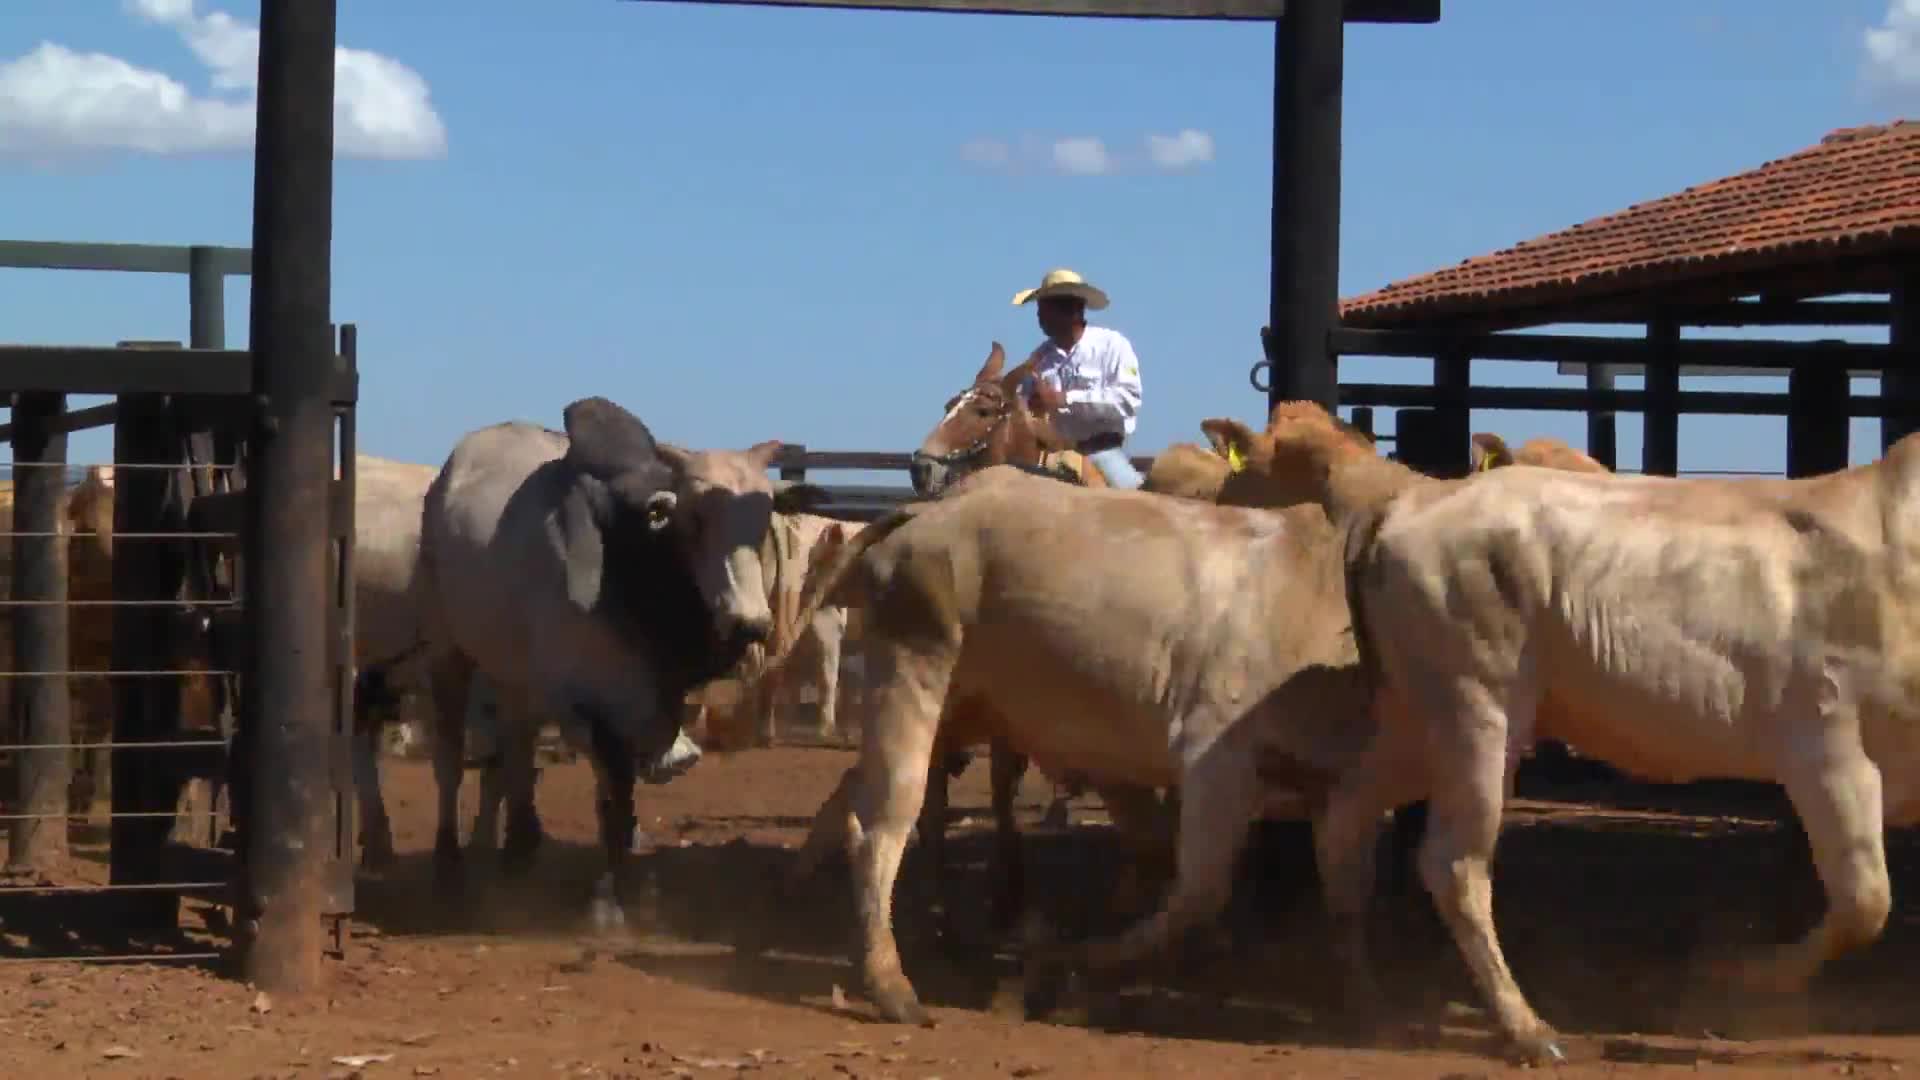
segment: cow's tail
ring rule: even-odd
[[[934,504],[930,501],[905,504],[875,520],[848,542],[830,551],[825,559],[810,560],[802,581],[801,594],[791,623],[779,629],[773,655],[768,660],[768,668],[783,664],[801,637],[802,631],[822,606],[833,605],[860,607],[862,598],[849,589],[850,573],[867,551]]]

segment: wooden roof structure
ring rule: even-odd
[[[1564,322],[1644,321],[1655,308],[1721,303],[1755,295],[1776,302],[1839,294],[1890,291],[1896,261],[1920,255],[1920,121],[1899,121],[1892,124],[1836,130],[1816,145],[1733,176],[1716,180],[1341,301],[1342,324],[1352,328],[1487,331]]]

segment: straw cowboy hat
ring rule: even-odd
[[[1089,310],[1102,310],[1108,306],[1108,297],[1103,291],[1087,282],[1075,271],[1063,267],[1047,272],[1039,287],[1020,291],[1013,297],[1012,304],[1018,306],[1037,300],[1060,296],[1071,296],[1083,300]]]

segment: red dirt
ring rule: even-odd
[[[549,839],[528,882],[497,883],[478,859],[469,864],[473,904],[460,912],[437,911],[426,888],[433,787],[424,764],[389,760],[386,786],[403,865],[382,879],[362,878],[348,960],[328,962],[326,990],[305,1000],[257,1001],[248,987],[188,965],[0,965],[0,1075],[148,1077],[896,1077],[1238,1077],[1469,1078],[1520,1075],[1493,1058],[1458,959],[1419,922],[1383,915],[1375,960],[1413,1023],[1395,1048],[1355,1049],[1340,1042],[1317,898],[1260,885],[1261,902],[1236,905],[1235,942],[1201,943],[1172,972],[1141,979],[1122,991],[1079,998],[1057,1023],[1018,1020],[1018,964],[1007,949],[943,945],[913,909],[913,856],[901,887],[901,939],[909,971],[940,1023],[931,1031],[870,1023],[846,959],[853,918],[843,873],[830,872],[804,897],[778,905],[781,944],[764,960],[736,963],[727,944],[741,927],[774,911],[767,883],[850,758],[844,751],[781,749],[710,758],[683,780],[639,792],[643,824],[661,847],[647,859],[628,939],[591,941],[576,930],[595,871],[590,777],[584,765],[551,765],[541,776],[540,805]],[[1920,950],[1911,912],[1899,911],[1881,944],[1836,963],[1804,999],[1742,1000],[1686,975],[1689,960],[1709,947],[1757,939],[1784,887],[1769,831],[1676,817],[1527,806],[1504,839],[1498,879],[1503,938],[1519,978],[1545,1016],[1567,1033],[1568,1075],[1879,1076],[1920,1072],[1920,1017],[1907,981]],[[1047,787],[1030,775],[1020,809],[1029,840],[1029,894],[1063,925],[1075,925],[1119,869],[1106,828],[1081,824],[1070,837],[1038,829]],[[948,847],[963,897],[983,898],[985,755],[953,789],[959,822]],[[956,920],[970,937],[983,904],[963,903]],[[1101,821],[1091,798],[1075,805],[1076,822]],[[392,1055],[374,1063],[336,1064],[347,1055]]]

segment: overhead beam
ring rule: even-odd
[[[1329,334],[1337,356],[1416,357],[1429,358],[1451,352],[1464,352],[1475,359],[1517,361],[1600,363],[1619,366],[1621,370],[1644,361],[1648,347],[1644,338],[1535,334],[1503,334],[1469,335],[1439,332],[1338,329]],[[1719,339],[1682,339],[1671,346],[1682,364],[1703,367],[1769,369],[1782,372],[1807,361],[1846,365],[1850,370],[1884,367],[1892,355],[1887,346],[1827,340],[1796,342]]]
[[[1683,364],[1679,370],[1682,377],[1784,377],[1791,371],[1791,365],[1760,366]],[[1576,361],[1559,361],[1555,369],[1557,374],[1568,376],[1584,376],[1591,365]],[[1615,376],[1644,376],[1644,367],[1640,364],[1609,364],[1603,366]],[[1850,369],[1848,378],[1880,378],[1882,373],[1878,367]]]
[[[194,247],[186,246],[107,243],[84,243],[0,240],[0,267],[22,269],[40,269],[187,274],[191,272]],[[247,248],[225,247],[203,247],[203,257],[217,273],[223,275],[250,275],[252,270],[252,252]]]
[[[1790,326],[1799,327],[1886,326],[1891,318],[1891,305],[1884,301],[1800,301],[1758,300],[1690,305],[1671,309],[1671,319],[1682,326],[1726,328],[1756,326]],[[1565,321],[1597,324],[1645,324],[1647,313],[1613,310],[1584,317],[1571,316]]]
[[[1591,409],[1646,413],[1647,399],[1646,391],[1617,389],[1594,392],[1582,387],[1530,387],[1474,386],[1467,389],[1467,404],[1470,409],[1581,412]],[[1680,391],[1677,397],[1679,414],[1786,416],[1789,408],[1789,395],[1780,393],[1717,391]],[[1441,402],[1441,393],[1430,385],[1410,384],[1346,383],[1340,389],[1340,405],[1400,408],[1434,408]],[[1846,414],[1858,418],[1873,418],[1900,411],[1902,404],[1875,396],[1853,396],[1847,401]]]
[[[1289,0],[627,0],[631,2],[664,2],[958,13],[1236,21],[1271,21],[1285,17]],[[1345,0],[1344,22],[1380,24],[1430,24],[1440,21],[1440,0]]]

